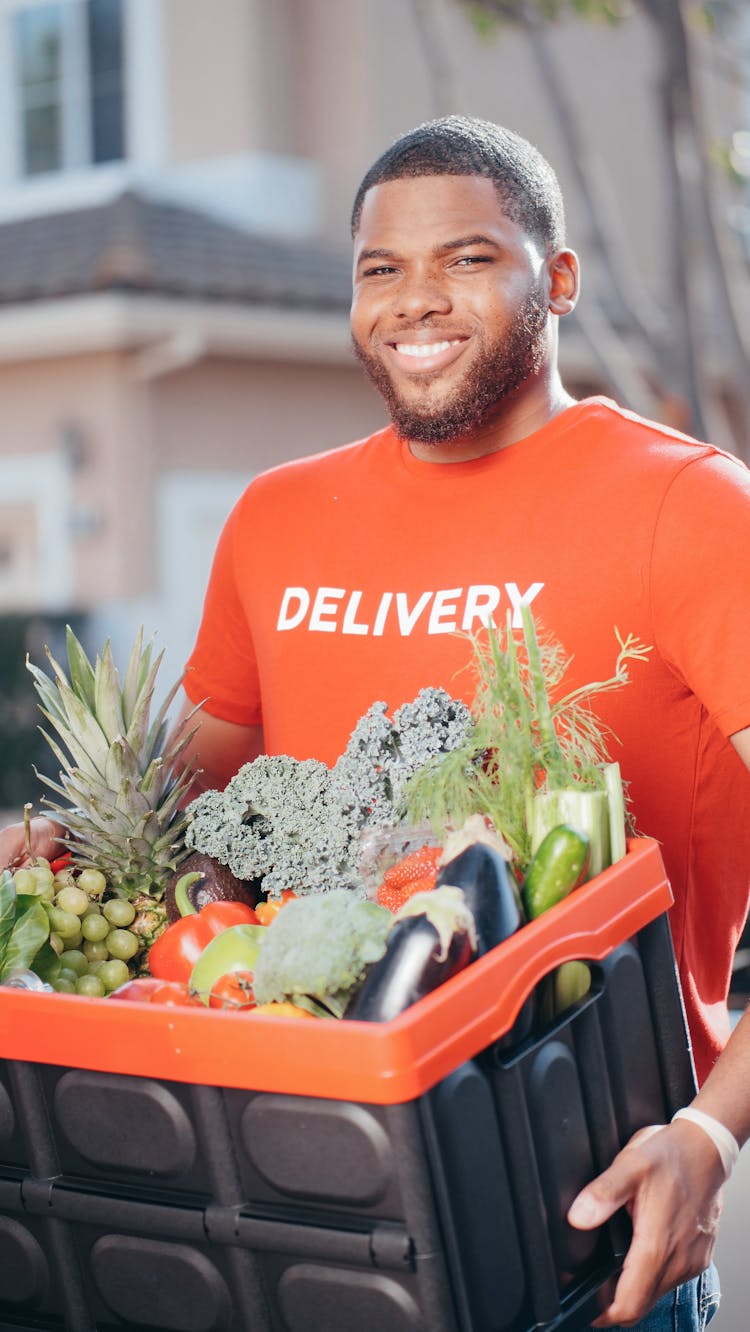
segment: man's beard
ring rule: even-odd
[[[465,436],[484,424],[492,415],[497,405],[540,369],[545,360],[548,307],[536,289],[530,292],[502,339],[484,347],[466,376],[438,408],[417,408],[400,397],[381,361],[369,353],[353,338],[353,350],[371,381],[384,399],[395,431],[403,439],[417,443],[438,444]]]

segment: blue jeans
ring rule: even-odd
[[[720,1295],[718,1273],[713,1263],[700,1276],[683,1284],[661,1298],[644,1319],[630,1327],[626,1332],[704,1332],[719,1307]],[[614,1328],[608,1332],[617,1332]]]

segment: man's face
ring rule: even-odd
[[[507,218],[493,183],[484,177],[445,175],[398,179],[374,187],[366,194],[355,242],[352,334],[354,349],[369,377],[385,399],[397,433],[412,443],[439,444],[468,437],[488,427],[511,397],[516,398],[531,384],[550,356],[547,268],[541,247],[521,226]]]

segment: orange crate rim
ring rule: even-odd
[[[213,1010],[152,1008],[141,1003],[7,989],[0,991],[0,1057],[200,1084],[383,1104],[405,1102],[426,1092],[460,1064],[506,1033],[536,983],[553,968],[576,957],[598,962],[668,908],[673,900],[658,844],[652,838],[631,839],[626,856],[391,1022],[316,1021]]]

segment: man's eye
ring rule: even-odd
[[[488,255],[465,255],[458,258],[455,262],[461,266],[471,266],[492,263],[492,257]]]
[[[374,277],[392,274],[397,270],[393,266],[383,265],[379,265],[379,266],[366,269],[361,276],[366,277]]]

